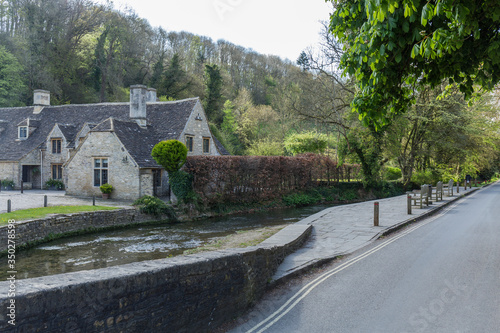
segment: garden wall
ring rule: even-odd
[[[39,331],[62,332],[208,332],[241,314],[262,295],[270,279],[285,256],[299,247],[310,233],[312,227],[294,225],[283,230],[258,248],[235,249],[142,262],[89,271],[71,273],[16,281],[14,298],[7,298],[7,291],[12,285],[8,282],[0,282],[1,297],[0,302],[0,332],[34,332]],[[9,325],[8,307],[15,305],[15,326]],[[279,237],[280,233],[286,233],[285,237]]]

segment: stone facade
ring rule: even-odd
[[[94,162],[96,158],[106,158],[108,161],[108,183],[112,185],[114,189],[110,197],[121,199],[135,200],[141,196],[140,169],[127,152],[125,148],[113,132],[91,132],[80,146],[78,153],[72,157],[65,167],[66,174],[71,175],[67,177],[66,186],[66,193],[71,195],[82,196],[102,195],[98,186],[94,186]]]
[[[218,151],[214,141],[208,124],[206,115],[200,102],[198,101],[183,131],[180,136],[179,140],[187,145],[187,137],[193,137],[193,150],[187,154],[190,156],[195,155],[220,155]],[[207,153],[203,151],[203,139],[205,138],[210,140],[209,152]]]

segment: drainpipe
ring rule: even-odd
[[[43,189],[43,151],[41,148],[40,153],[40,177],[41,189]]]

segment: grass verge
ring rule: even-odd
[[[50,214],[67,214],[85,212],[89,212],[103,210],[113,210],[118,209],[117,207],[99,206],[51,206],[49,207],[37,208],[21,210],[13,211],[14,212],[0,214],[0,225],[4,225],[8,223],[9,220],[14,220],[17,222],[27,220],[43,218]]]

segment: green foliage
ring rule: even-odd
[[[14,55],[11,54],[4,46],[0,45],[0,107],[4,107],[21,106],[20,99],[21,101],[21,94],[25,92],[27,86],[22,82],[23,74],[23,69]]]
[[[413,98],[414,89],[428,85],[432,87],[441,84],[442,80],[449,79],[449,83],[457,83],[467,99],[471,97],[474,91],[474,84],[486,89],[491,89],[500,81],[500,35],[498,29],[500,22],[500,6],[497,2],[468,0],[446,1],[427,1],[409,0],[404,2],[392,0],[338,1],[330,0],[336,4],[336,9],[331,16],[331,31],[345,46],[341,64],[345,74],[354,77],[358,80],[358,89],[352,105],[366,124],[373,124],[378,130],[389,123],[393,116],[406,110]]]
[[[316,132],[303,132],[305,133],[293,134],[287,137],[284,143],[285,150],[292,155],[296,155],[306,153],[324,153],[328,146],[328,138],[325,134],[321,134]]]
[[[250,146],[246,151],[246,154],[252,156],[282,156],[284,152],[282,143],[278,141],[273,140],[269,138],[268,138],[252,142]]]
[[[10,188],[14,188],[15,184],[13,180],[5,179],[1,181],[1,186],[5,188],[12,187]]]
[[[317,195],[313,195],[305,193],[294,193],[283,197],[283,202],[288,206],[294,207],[298,207],[310,205],[316,203],[322,199],[322,197]]]
[[[429,169],[429,170],[415,172],[413,175],[411,180],[412,182],[420,185],[425,184],[429,184],[434,185],[439,181],[443,179],[443,175],[437,170],[433,170]]]
[[[108,194],[112,193],[113,189],[113,186],[107,183],[100,186],[100,191],[104,194]]]
[[[388,181],[401,179],[402,175],[402,173],[401,169],[396,167],[391,167],[387,166],[383,168],[383,178]]]
[[[49,180],[45,182],[46,189],[47,188],[51,188],[53,187],[57,189],[58,190],[60,190],[64,189],[64,184],[63,182],[59,180],[49,179]]]
[[[223,100],[222,91],[222,87],[224,82],[221,73],[220,68],[215,64],[211,65],[205,65],[205,82],[206,86],[205,101],[204,105],[207,115],[211,121],[217,124],[221,124],[223,116],[222,115],[222,104]]]
[[[172,207],[168,205],[164,202],[158,198],[151,196],[143,196],[135,201],[133,204],[135,206],[139,206],[141,213],[157,216],[163,215],[167,215],[169,219],[176,220],[176,216],[175,212]]]
[[[192,186],[193,179],[193,175],[181,170],[177,170],[179,171],[169,172],[169,179],[172,191],[176,196],[179,200],[181,200],[186,203],[191,202],[195,199],[195,194],[193,190],[193,184]]]
[[[166,140],[168,141],[163,141],[155,145],[152,151],[151,155],[155,160],[159,164],[164,167],[166,171],[170,173],[178,171],[186,162],[188,150],[184,143],[177,140]]]

